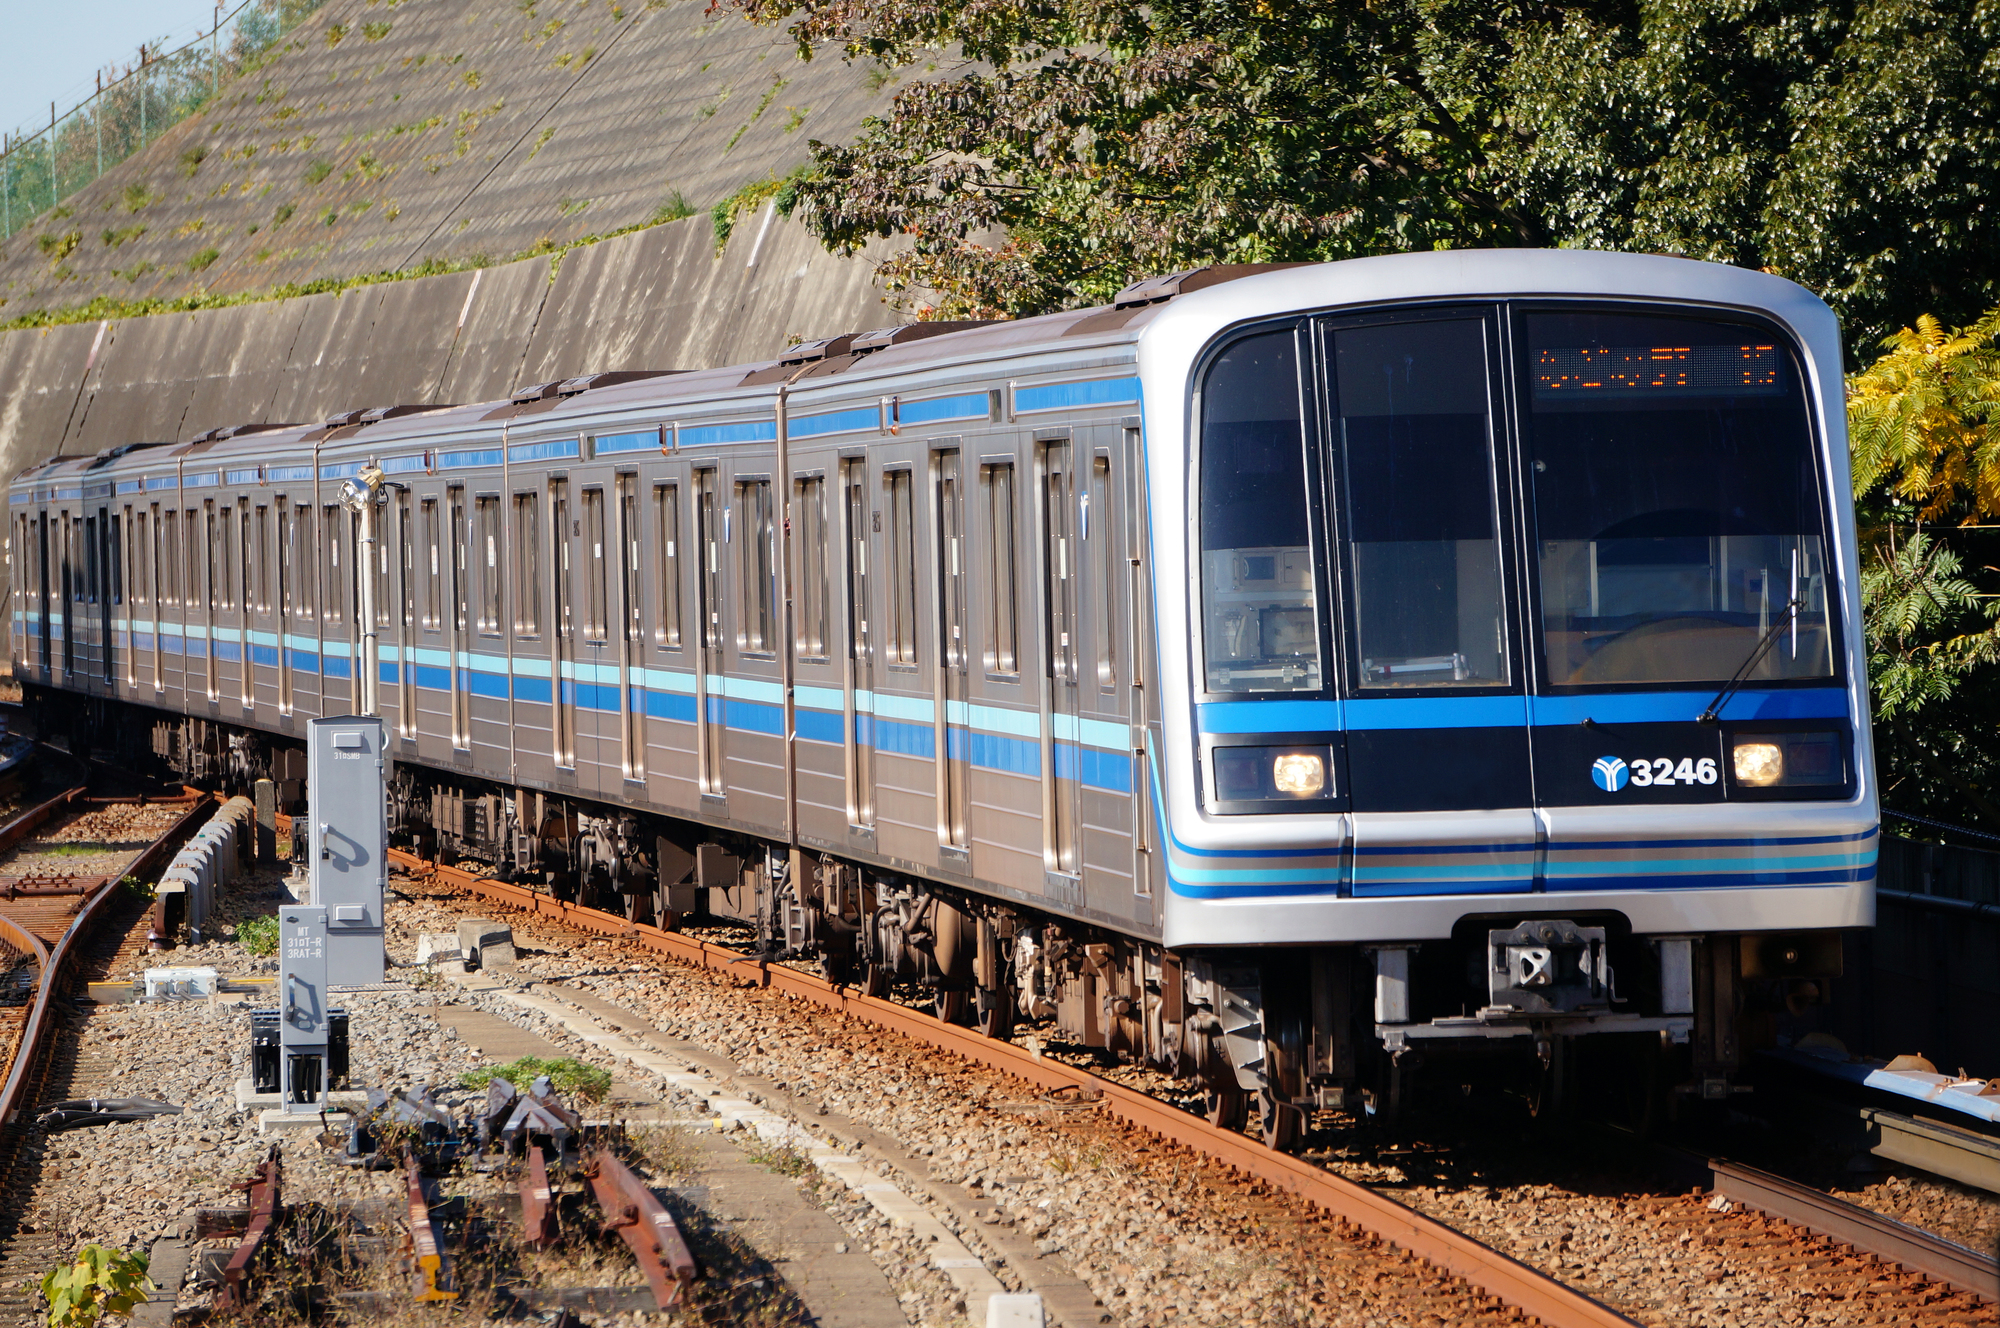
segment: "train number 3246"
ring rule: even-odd
[[[1593,782],[1603,791],[1616,792],[1630,784],[1635,786],[1714,785],[1720,776],[1715,758],[1684,758],[1676,762],[1670,758],[1637,758],[1629,763],[1617,757],[1606,756],[1595,760],[1591,771]]]

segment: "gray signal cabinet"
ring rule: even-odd
[[[282,1108],[289,1113],[317,1113],[323,1109],[328,1089],[331,1018],[328,998],[329,948],[328,910],[321,906],[292,905],[279,909],[280,943],[278,986]]]
[[[384,977],[383,907],[386,882],[386,785],[389,772],[383,721],[372,717],[344,717],[313,720],[308,728],[309,899],[326,910],[328,980],[339,987],[381,984]]]

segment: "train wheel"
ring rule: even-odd
[[[1268,1088],[1259,1093],[1260,1121],[1265,1144],[1274,1151],[1289,1152],[1297,1148],[1304,1134],[1304,1113],[1295,1106],[1280,1102]]]
[[[961,989],[937,988],[934,993],[933,1006],[936,1017],[942,1022],[950,1024],[963,1024],[967,1022],[967,1014],[970,1004],[969,993]]]
[[[890,993],[892,982],[892,974],[889,969],[872,963],[866,965],[862,988],[863,995],[878,998],[886,998]]]
[[[1013,1033],[1015,1009],[1011,991],[980,988],[975,993],[976,1013],[976,1029],[985,1037],[1002,1041],[1010,1039]]]
[[[1211,1124],[1225,1129],[1236,1130],[1241,1129],[1247,1121],[1249,1094],[1239,1087],[1232,1086],[1224,1089],[1211,1089],[1208,1098],[1208,1119]]]

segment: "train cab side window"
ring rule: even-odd
[[[514,630],[518,636],[533,637],[539,635],[541,618],[541,580],[537,571],[537,552],[541,547],[539,528],[538,495],[534,493],[516,493],[513,499],[514,521],[514,538],[512,548],[513,583],[515,612]]]
[[[1011,463],[988,465],[982,468],[982,486],[985,492],[988,542],[988,563],[991,577],[990,604],[985,661],[986,672],[1003,675],[1018,675],[1018,636],[1015,469]]]
[[[604,642],[608,636],[607,590],[608,558],[604,491],[600,488],[587,488],[582,491],[584,524],[583,539],[583,556],[586,561],[586,576],[583,633],[585,641]]]
[[[677,484],[655,485],[653,490],[659,551],[659,617],[656,633],[657,644],[663,648],[676,649],[681,645],[681,617],[680,528]]]
[[[1248,337],[1228,347],[1208,369],[1200,396],[1201,436],[1199,519],[1202,632],[1206,686],[1212,692],[1314,691],[1323,688],[1318,611],[1306,481],[1306,458],[1296,335],[1288,330]]]
[[[771,484],[767,479],[737,482],[737,531],[741,576],[741,611],[738,622],[738,648],[748,653],[767,654],[776,651],[774,539]]]
[[[802,659],[824,661],[828,656],[828,630],[829,594],[827,581],[828,537],[823,476],[797,480],[794,486],[799,575],[798,589],[797,652]]]
[[[1332,336],[1345,534],[1350,545],[1357,685],[1366,688],[1501,686],[1509,681],[1497,527],[1486,324],[1473,318],[1341,329]]]
[[[888,533],[889,619],[884,651],[891,665],[914,665],[917,661],[917,613],[914,491],[912,471],[905,469],[889,472],[886,476],[890,512]]]
[[[475,566],[479,593],[478,631],[485,635],[498,635],[502,632],[503,600],[502,570],[499,564],[503,538],[500,497],[488,495],[476,499],[473,561]]]

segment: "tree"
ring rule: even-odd
[[[1253,0],[716,0],[791,31],[803,58],[828,50],[915,74],[849,144],[812,144],[815,174],[799,188],[809,223],[829,246],[851,250],[874,236],[906,239],[882,273],[893,289],[934,292],[941,315],[1020,315],[1098,302],[1135,277],[1211,262],[1312,260],[1441,247],[1556,244],[1665,252],[1771,269],[1820,291],[1848,321],[1852,346],[1870,347],[1914,307],[1964,322],[2000,300],[2000,256],[1985,231],[1985,204],[2000,188],[2000,103],[1984,62],[2000,56],[2000,28],[1982,1],[1639,0],[1639,4],[1377,0],[1368,4],[1292,4]],[[954,54],[962,63],[941,72],[916,66]]]

